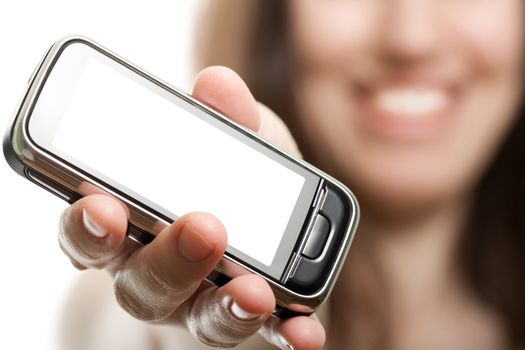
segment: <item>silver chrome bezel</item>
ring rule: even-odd
[[[23,168],[33,169],[73,192],[78,193],[78,189],[81,183],[88,182],[119,199],[130,209],[130,223],[142,230],[156,234],[159,229],[159,222],[165,225],[169,225],[164,219],[128,200],[112,189],[71,167],[59,158],[42,151],[32,140],[28,132],[27,124],[33,108],[48,75],[61,52],[68,45],[77,42],[83,43],[101,52],[144,77],[154,82],[163,88],[178,95],[189,103],[199,107],[220,118],[223,122],[257,140],[281,155],[317,174],[323,179],[339,189],[346,196],[353,215],[350,220],[345,237],[334,264],[323,287],[315,293],[306,295],[293,291],[270,279],[266,278],[274,292],[278,303],[281,307],[293,309],[295,305],[305,306],[311,311],[315,311],[327,297],[331,291],[344,262],[355,233],[359,217],[359,207],[354,195],[348,188],[332,177],[311,165],[262,139],[254,132],[232,121],[221,114],[138,67],[93,41],[82,36],[68,36],[53,44],[30,81],[27,92],[21,103],[14,122],[7,135],[10,148]],[[213,275],[222,274],[224,264],[232,263],[251,273],[259,274],[249,267],[225,255],[222,261],[215,269]]]

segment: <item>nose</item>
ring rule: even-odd
[[[411,61],[415,61],[432,56],[439,44],[440,28],[437,19],[437,9],[435,4],[442,0],[386,0],[383,22],[383,35],[382,50],[388,55],[390,59],[401,62]]]

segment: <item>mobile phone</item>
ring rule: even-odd
[[[161,229],[186,213],[194,211],[207,211],[217,216],[226,227],[229,243],[224,257],[207,279],[220,286],[239,274],[254,273],[266,278],[273,290],[278,304],[274,314],[283,318],[299,313],[311,313],[317,309],[330,292],[347,254],[357,226],[359,213],[357,201],[349,189],[322,171],[274,146],[226,117],[181,92],[89,39],[81,36],[69,36],[53,44],[33,73],[15,118],[4,139],[3,148],[7,161],[16,172],[70,203],[87,194],[102,191],[120,200],[129,210],[128,237],[142,244],[148,244]]]

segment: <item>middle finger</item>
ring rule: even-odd
[[[115,292],[117,300],[122,307],[133,316],[141,320],[154,321],[163,320],[173,312],[182,303],[192,295],[202,281],[212,270],[222,257],[226,247],[226,233],[224,227],[219,220],[209,214],[201,213],[193,213],[181,217],[174,223],[165,229],[148,245],[136,251],[128,260],[117,273],[115,277]]]

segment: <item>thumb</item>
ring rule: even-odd
[[[276,114],[263,104],[257,102],[244,82],[234,71],[228,68],[219,66],[213,66],[205,69],[200,72],[195,80],[192,93],[193,97],[226,115],[234,121],[248,128],[257,132],[261,137],[295,156],[302,157],[296,143],[288,129],[284,123]]]
[[[260,122],[259,113],[257,109],[257,103],[244,81],[232,70],[226,67],[218,66],[212,66],[201,71],[197,76],[194,83],[192,93],[193,97],[224,114],[232,120],[254,131],[258,130],[260,126]]]
[[[261,137],[293,155],[300,158],[302,157],[296,142],[285,124],[273,111],[263,104],[258,102],[257,106],[260,118],[260,125],[257,132]]]

